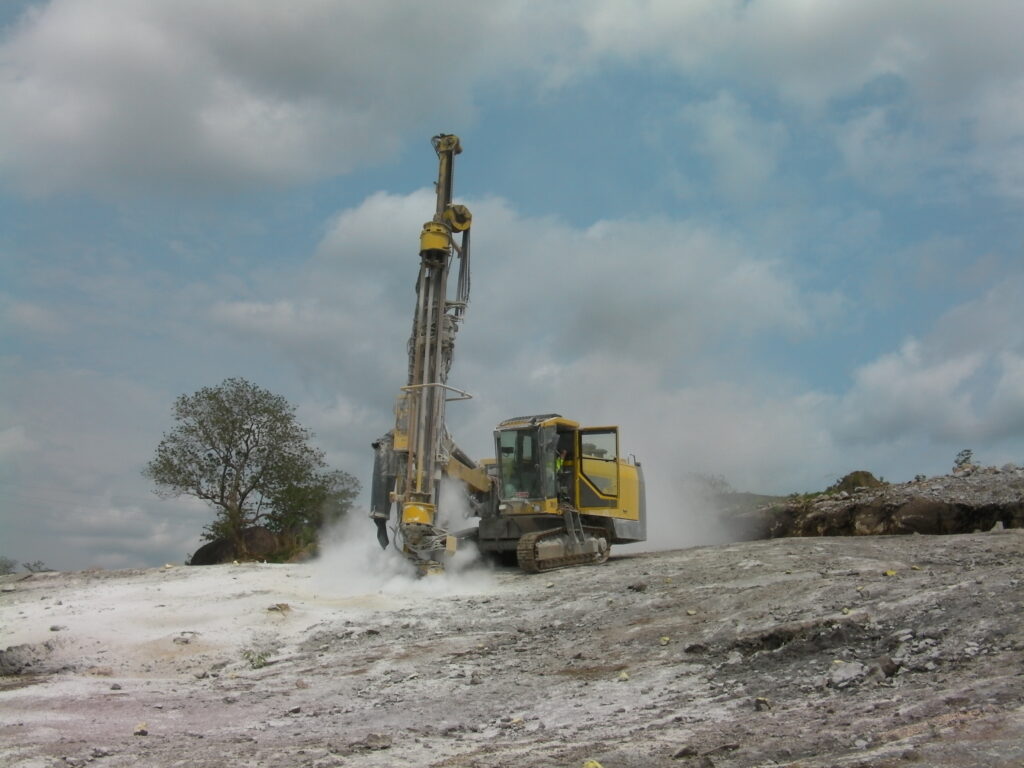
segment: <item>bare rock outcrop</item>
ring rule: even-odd
[[[908,483],[859,486],[851,490],[833,490],[814,496],[795,496],[737,515],[730,523],[751,539],[793,536],[895,535],[902,534],[951,534],[990,530],[994,527],[1013,528],[1024,527],[1024,469],[1009,465],[999,468],[968,465],[947,476],[917,479]]]

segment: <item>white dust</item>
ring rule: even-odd
[[[328,532],[321,540],[321,554],[312,564],[314,584],[320,594],[340,597],[371,594],[400,595],[431,595],[435,596],[492,592],[496,584],[492,570],[481,560],[475,546],[469,542],[460,542],[458,550],[446,563],[444,573],[420,577],[413,563],[396,548],[394,530],[389,530],[390,545],[382,550],[376,538],[376,528],[364,510],[353,509],[336,528]]]

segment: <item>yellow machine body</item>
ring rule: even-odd
[[[646,540],[646,516],[643,474],[639,462],[621,456],[617,426],[585,427],[556,413],[505,420],[495,431],[496,457],[492,471],[495,481],[493,512],[482,516],[476,543],[484,552],[516,553],[520,566],[532,571],[603,561],[612,543],[628,543]]]

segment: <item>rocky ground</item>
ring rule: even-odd
[[[479,568],[417,582],[342,554],[308,565],[241,565],[2,577],[0,587],[0,764],[7,766],[361,766],[575,766],[594,759],[606,768],[652,766],[1019,766],[1024,764],[1024,530],[1008,530],[966,535],[781,539],[618,557],[603,565],[535,575]]]

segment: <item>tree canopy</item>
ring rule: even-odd
[[[297,422],[294,409],[285,399],[241,378],[229,378],[216,387],[206,387],[191,395],[182,395],[174,402],[173,413],[176,426],[164,435],[143,473],[156,483],[158,496],[168,497],[191,495],[214,506],[217,516],[205,531],[206,539],[228,538],[242,556],[245,552],[243,530],[259,525],[289,537],[297,545],[310,543],[324,524],[334,521],[347,510],[359,489],[358,480],[342,471],[327,471],[323,452],[310,444],[312,433]]]
[[[358,479],[343,471],[335,470],[319,474],[314,482],[302,485],[288,485],[273,498],[274,514],[268,522],[268,527],[275,532],[290,537],[298,547],[313,543],[318,532],[340,521],[350,508],[360,489]]]

